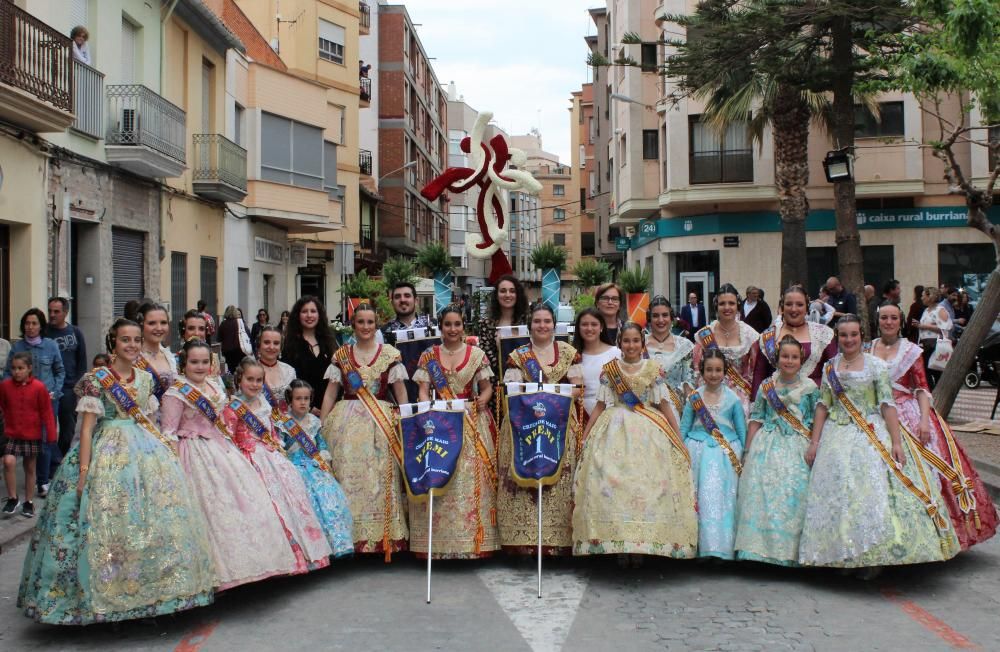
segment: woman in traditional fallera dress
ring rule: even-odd
[[[152,375],[132,366],[140,354],[140,328],[136,323],[120,318],[109,331],[107,346],[116,356],[110,368],[100,367],[86,374],[79,386],[83,395],[76,408],[82,415],[80,441],[71,449],[58,469],[27,551],[17,603],[31,617],[43,623],[79,625],[157,616],[211,603],[215,574],[204,518],[168,437],[159,432],[150,417],[157,408]]]
[[[281,430],[289,460],[296,465],[310,494],[312,504],[335,557],[350,555],[354,553],[353,532],[353,521],[346,496],[333,474],[330,464],[332,459],[325,442],[320,434],[321,422],[311,411],[313,388],[305,381],[296,379],[291,381],[286,391],[284,399],[289,408],[289,414],[282,423]]]
[[[333,552],[312,506],[312,500],[297,468],[284,454],[284,443],[276,429],[274,421],[281,421],[280,412],[272,418],[274,410],[262,394],[264,367],[252,358],[245,358],[235,369],[234,382],[238,390],[223,412],[223,418],[237,445],[257,471],[268,491],[273,508],[283,524],[289,543],[296,557],[298,572],[304,572],[326,567]]]
[[[704,383],[688,397],[681,420],[680,429],[690,453],[692,473],[698,504],[698,556],[730,560],[734,558],[735,520],[738,486],[746,429],[745,415],[740,397],[724,383],[728,361],[724,353],[717,348],[706,350],[701,358],[699,372]]]
[[[488,359],[482,349],[465,343],[464,320],[460,306],[449,306],[438,315],[443,344],[426,349],[412,378],[419,384],[419,401],[430,401],[433,390],[438,400],[465,399],[467,403],[467,416],[463,430],[463,446],[454,475],[443,495],[435,497],[433,548],[433,559],[463,559],[489,556],[499,548],[496,520],[496,456],[494,445],[496,427],[489,409],[493,376]],[[424,501],[409,501],[410,530],[410,550],[424,556],[427,552],[428,503]]]
[[[826,365],[806,460],[812,465],[800,551],[800,564],[864,569],[862,577],[874,576],[877,567],[938,561],[950,558],[959,552],[959,542],[946,512],[936,506],[942,504],[939,487],[930,469],[901,437],[887,366],[880,359],[862,352],[860,320],[852,314],[839,319],[837,327],[839,354]]]
[[[282,411],[286,411],[288,406],[285,402],[286,391],[292,381],[296,379],[296,371],[291,365],[279,360],[282,344],[282,333],[276,326],[265,326],[260,329],[258,344],[257,358],[265,368],[264,389],[265,396],[272,405],[277,407]]]
[[[735,547],[738,559],[757,561],[787,566],[798,565],[800,540],[805,514],[805,498],[809,482],[810,468],[804,458],[810,442],[812,421],[819,391],[813,382],[800,374],[803,351],[802,344],[787,334],[778,345],[779,370],[762,384],[751,410],[742,474],[739,482]]]
[[[749,415],[751,396],[751,383],[756,357],[755,343],[760,335],[753,328],[744,322],[738,320],[740,297],[735,287],[727,283],[720,288],[715,298],[717,319],[696,332],[694,337],[695,347],[693,358],[694,369],[700,369],[701,360],[706,351],[713,349],[722,350],[727,362],[724,384],[735,393],[744,411],[744,419]]]
[[[555,316],[551,308],[544,304],[535,304],[530,315],[531,343],[516,350],[510,356],[504,382],[539,382],[538,374],[533,370],[540,369],[543,383],[569,383],[578,385],[583,382],[579,354],[571,345],[554,340]],[[504,551],[515,554],[536,554],[538,541],[537,526],[537,492],[516,485],[510,469],[513,455],[509,415],[505,420],[499,440],[497,516],[500,541]],[[543,522],[542,543],[544,555],[568,555],[572,553],[572,485],[578,449],[582,444],[582,427],[579,401],[575,401],[567,427],[566,445],[559,481],[543,490],[542,518]]]
[[[658,296],[651,300],[648,314],[649,334],[646,340],[646,349],[648,357],[657,362],[664,372],[670,399],[669,406],[679,423],[682,414],[684,402],[687,396],[697,385],[693,359],[695,346],[689,339],[673,335],[672,330],[674,318],[673,310],[666,298]]]
[[[391,392],[399,404],[408,401],[403,381],[408,378],[399,351],[390,345],[376,343],[376,312],[370,304],[364,303],[355,308],[353,326],[357,344],[339,347],[326,373],[328,383],[322,403],[322,435],[331,454],[333,471],[348,499],[353,518],[355,551],[359,553],[383,553],[388,561],[392,552],[406,550],[409,532],[406,518],[405,495],[400,467],[401,453],[393,406],[388,401]],[[336,400],[341,385],[345,388],[343,400]]]
[[[901,424],[948,467],[948,473],[938,473],[942,495],[963,550],[995,536],[998,523],[998,514],[990,495],[957,438],[952,434],[947,424],[933,408],[920,346],[900,337],[902,313],[897,305],[887,304],[879,308],[880,337],[872,342],[872,354],[888,363],[892,390]]]
[[[644,554],[683,558],[695,557],[697,549],[697,518],[689,454],[679,434],[678,423],[668,405],[670,401],[664,376],[657,362],[642,358],[644,339],[641,327],[629,321],[619,329],[619,345],[624,359],[607,362],[601,375],[596,405],[589,421],[582,455],[575,475],[573,520],[574,554]]]
[[[786,336],[792,336],[803,346],[803,360],[800,374],[811,379],[819,387],[821,383],[823,366],[837,354],[837,341],[832,329],[823,324],[807,321],[809,309],[809,300],[806,290],[797,284],[785,289],[782,297],[780,324],[776,323],[762,331],[755,345],[754,367],[752,377],[753,397],[756,398],[760,384],[774,373],[778,367],[777,344]]]
[[[150,373],[154,379],[154,393],[159,401],[172,384],[177,372],[176,358],[163,342],[170,332],[169,315],[165,307],[154,303],[145,303],[138,308],[139,323],[142,329],[142,345],[141,354],[136,363],[137,367]]]
[[[177,438],[181,463],[191,481],[198,501],[207,521],[206,532],[211,543],[217,573],[216,586],[225,589],[274,576],[296,572],[297,562],[266,488],[255,469],[234,443],[222,417],[226,404],[225,392],[209,378],[211,367],[210,348],[204,341],[190,340],[182,347],[180,374],[161,402],[161,422],[164,433]]]
[[[598,309],[591,307],[583,309],[576,317],[573,339],[573,346],[581,355],[581,365],[584,385],[583,406],[587,415],[592,413],[598,401],[597,396],[601,384],[600,379],[604,364],[610,361],[621,357],[621,351],[611,342],[607,327]]]

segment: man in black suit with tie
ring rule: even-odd
[[[698,295],[694,292],[688,293],[688,302],[681,308],[680,317],[688,325],[687,338],[693,340],[695,333],[701,328],[707,325],[706,311],[704,305],[699,302]]]

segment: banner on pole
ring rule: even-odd
[[[508,368],[508,359],[511,353],[518,348],[527,344],[530,342],[528,327],[523,325],[518,326],[503,326],[497,327],[500,349],[501,370],[500,368],[499,378],[502,379],[504,373]]]
[[[465,400],[460,400],[413,403],[400,405],[400,418],[402,435],[403,471],[407,492],[411,500],[423,501],[431,494],[439,496],[446,492],[448,486],[454,475],[463,446],[463,431],[465,411]]]
[[[511,470],[514,481],[522,487],[536,487],[539,483],[549,486],[558,482],[567,444],[567,431],[573,403],[573,384],[507,383],[507,399],[512,441],[512,453]]]
[[[419,327],[410,329],[397,330],[393,331],[395,342],[394,346],[400,351],[403,364],[410,379],[417,369],[420,357],[427,348],[441,344],[440,335],[434,327]]]

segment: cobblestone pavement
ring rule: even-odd
[[[983,420],[988,420],[998,389],[984,382],[981,387],[974,389],[962,388],[957,397],[949,417],[949,421],[960,422]],[[1000,408],[998,408],[997,417],[1000,418]]]
[[[534,561],[501,559],[480,563],[442,563],[435,565],[433,604],[424,604],[424,564],[402,556],[388,566],[375,559],[346,561],[309,576],[272,581],[231,591],[208,608],[151,621],[76,629],[40,626],[23,617],[14,606],[24,543],[0,557],[0,650],[175,650],[179,652],[226,650],[468,650],[553,652],[663,650],[817,650],[1000,650],[1000,541],[991,541],[947,563],[891,569],[869,583],[826,570],[793,570],[754,565],[651,560],[639,569],[619,569],[612,558],[554,560],[546,564],[543,600],[535,598]]]

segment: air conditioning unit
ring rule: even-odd
[[[290,243],[288,249],[289,261],[289,265],[295,267],[307,266],[307,245],[304,243]]]

